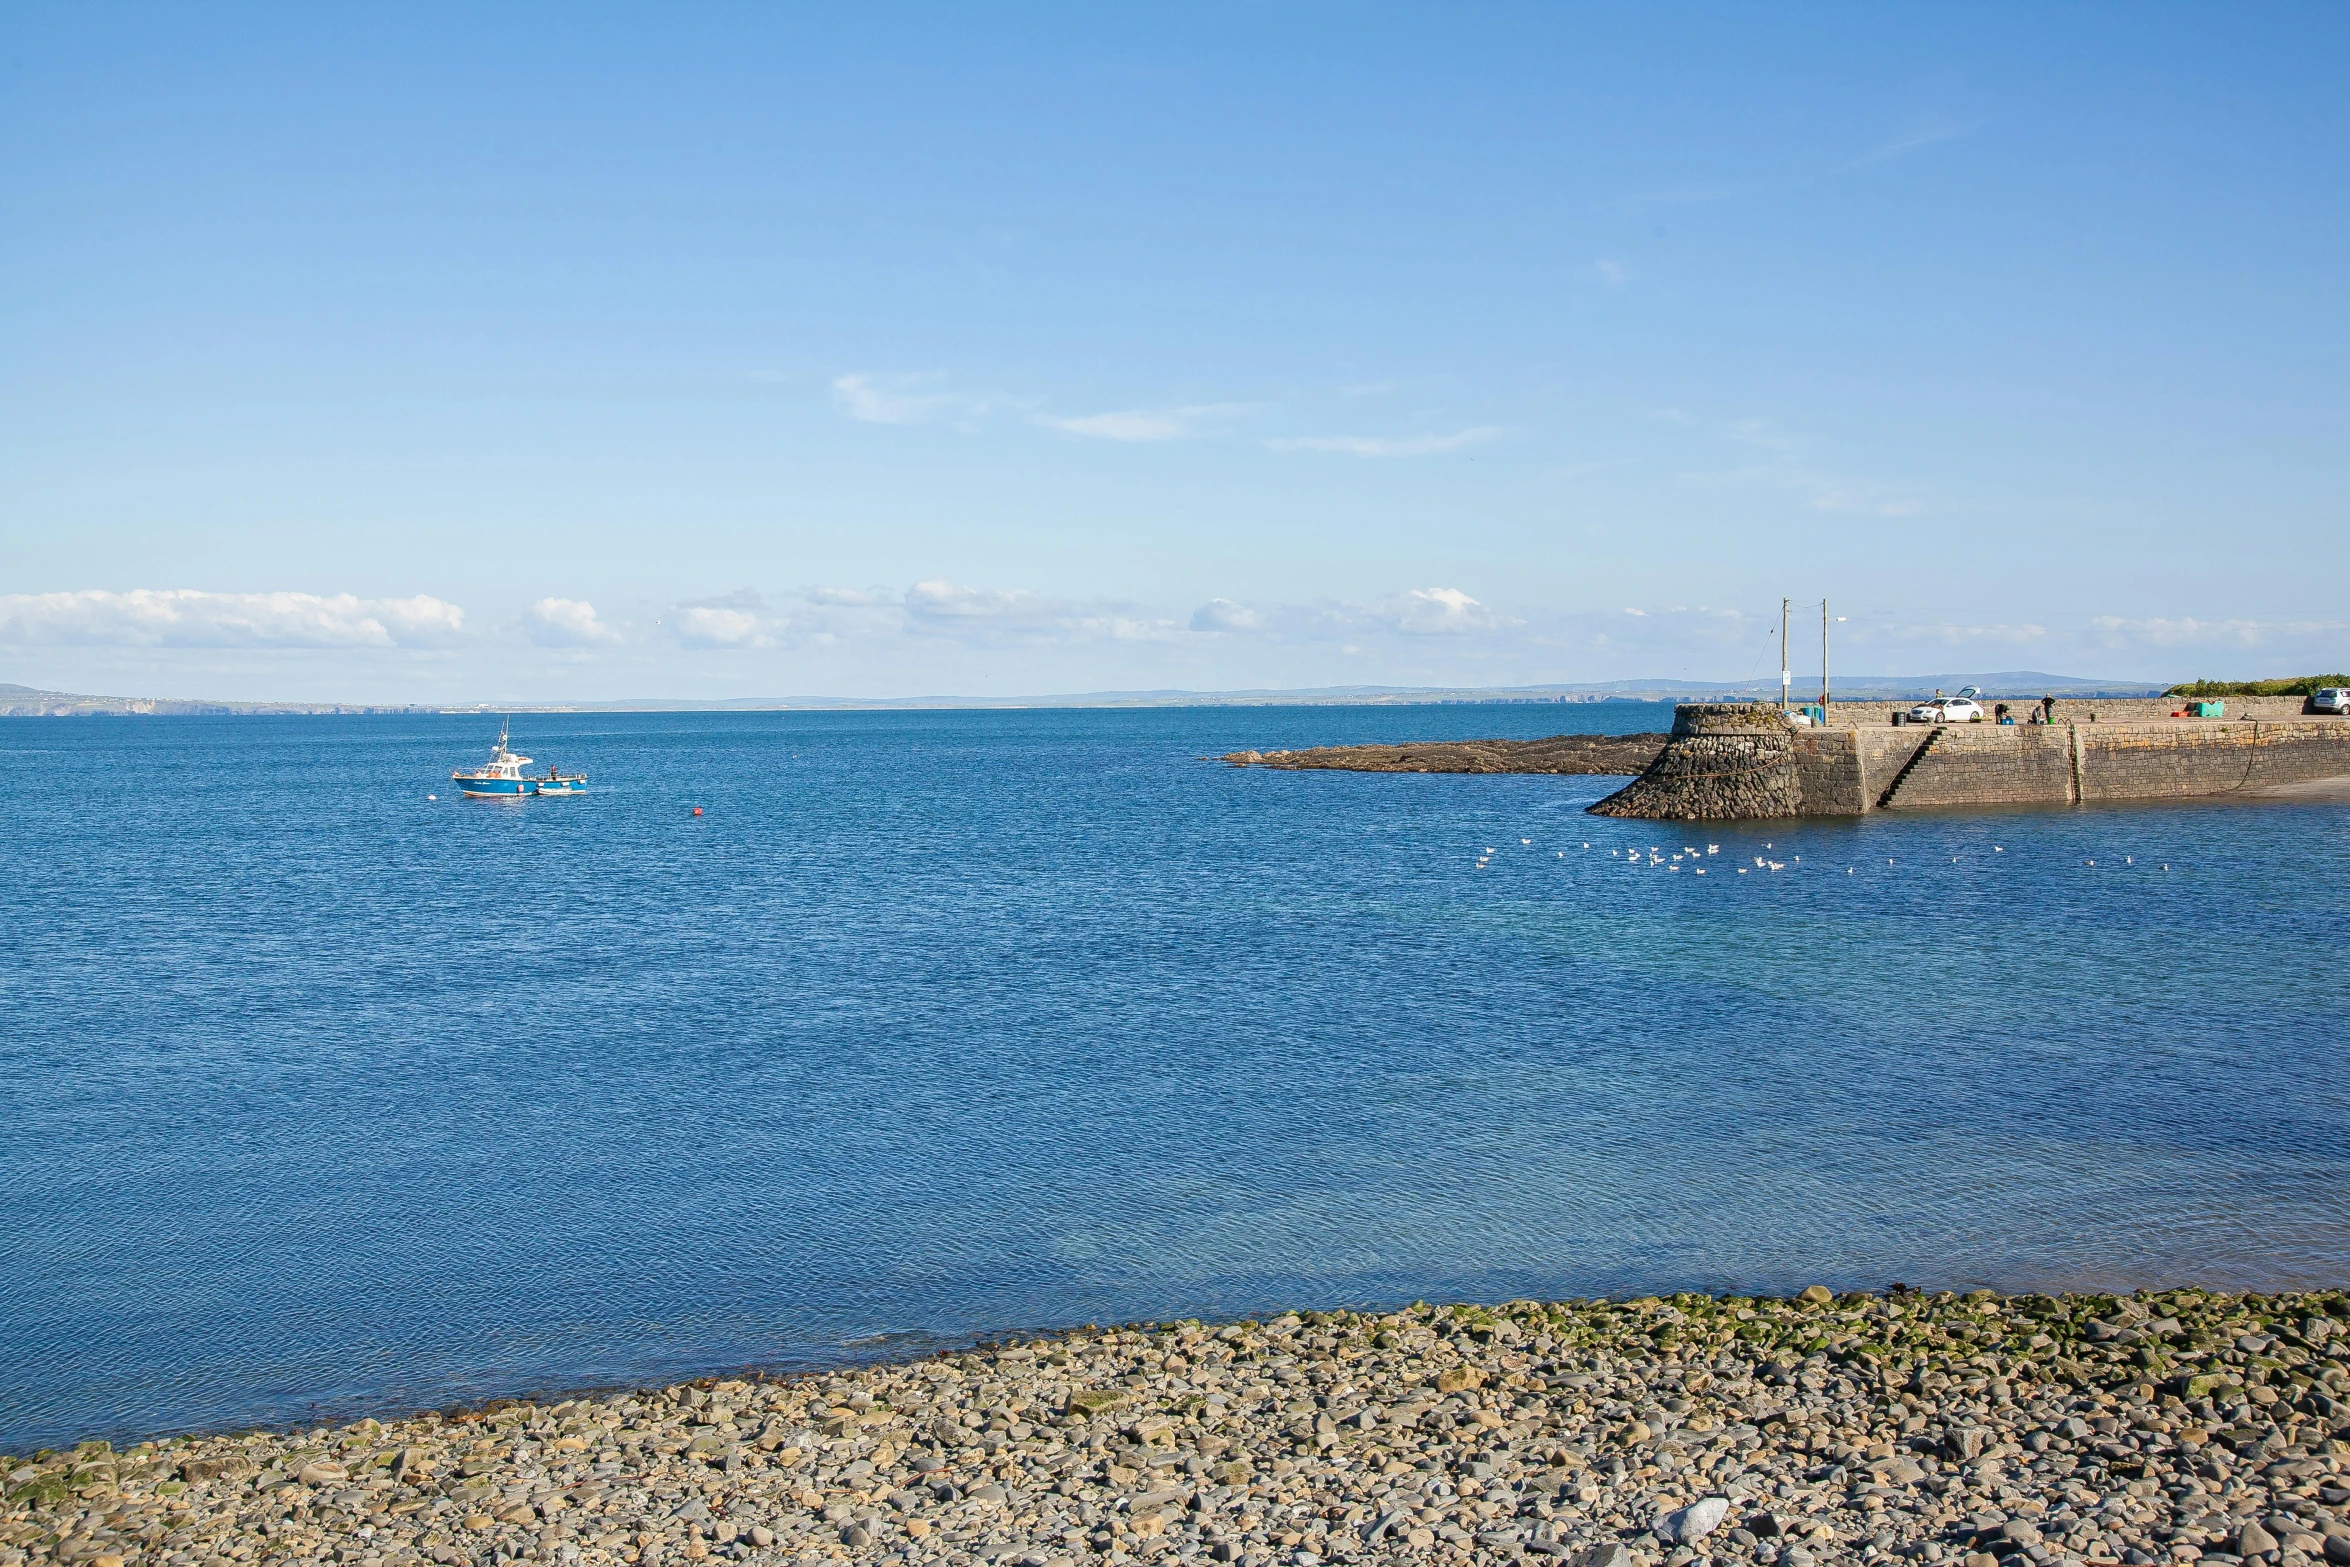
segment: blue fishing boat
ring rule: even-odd
[[[509,726],[504,724],[488,763],[478,769],[453,771],[451,777],[465,796],[480,798],[520,798],[538,795],[573,795],[585,793],[586,775],[561,775],[551,764],[544,776],[532,776],[524,770],[534,765],[531,758],[514,753],[509,746]]]

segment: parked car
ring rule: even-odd
[[[2342,687],[2319,688],[2308,697],[2307,710],[2314,713],[2350,714],[2350,688]]]
[[[1910,723],[1963,722],[1980,722],[1984,720],[1984,710],[1978,702],[1966,697],[1937,697],[1911,707],[1907,716]]]

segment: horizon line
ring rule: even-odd
[[[1210,690],[1167,688],[997,696],[937,694],[901,697],[791,696],[787,697],[633,698],[427,702],[129,697],[73,693],[0,682],[0,716],[174,716],[240,714],[418,713],[423,714],[750,711],[1008,710],[1063,708],[1312,705],[1437,705],[1461,703],[1511,704],[1686,700],[1712,696],[1766,698],[1780,691],[1775,681],[1634,680],[1506,686],[1416,686],[1366,685]],[[1877,700],[1919,694],[1954,683],[1983,685],[1986,695],[2007,696],[2058,693],[2076,696],[2159,695],[2164,683],[2150,680],[2094,680],[2029,670],[1902,676],[1856,674],[1830,685],[1849,696]],[[1993,690],[1993,683],[2014,685],[2015,690]]]

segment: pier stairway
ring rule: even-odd
[[[1943,737],[1947,730],[1937,725],[1915,750],[1882,792],[1875,803],[1878,810],[1891,809],[1898,792],[1911,773]]]

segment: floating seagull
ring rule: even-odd
[[[1531,838],[1522,838],[1521,841],[1522,846],[1531,846]]]
[[[1999,846],[1994,846],[1994,853],[1999,853],[2004,852],[2003,848]]]

